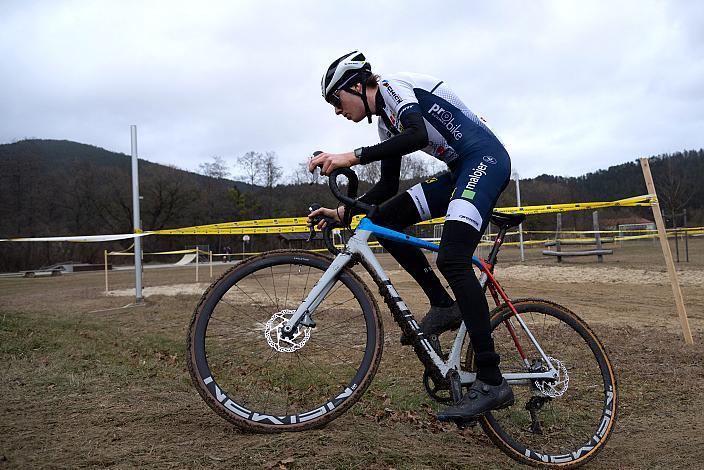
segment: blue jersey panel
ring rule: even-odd
[[[465,115],[461,109],[441,97],[421,89],[414,89],[415,93],[427,122],[437,130],[457,153],[464,155],[473,149],[473,145],[487,140],[494,141],[498,140],[487,126],[475,115],[469,116]]]

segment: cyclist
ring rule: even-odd
[[[459,402],[439,413],[440,420],[460,420],[474,418],[490,410],[513,404],[513,392],[499,370],[500,357],[495,351],[491,332],[487,300],[469,261],[490,219],[492,210],[510,178],[510,159],[503,145],[482,119],[476,116],[443,81],[428,75],[405,73],[376,76],[362,53],[355,51],[339,58],[330,65],[322,79],[322,95],[335,109],[335,113],[355,122],[378,116],[380,143],[340,154],[322,153],[310,159],[309,170],[321,167],[321,174],[327,175],[337,168],[381,161],[381,180],[360,198],[363,202],[381,205],[372,221],[398,231],[426,219],[446,216],[437,261],[438,268],[450,285],[457,302],[453,303],[420,249],[387,240],[379,241],[422,287],[431,304],[430,310],[421,323],[422,332],[428,336],[459,327],[460,321],[465,321],[475,353],[477,380]],[[449,171],[419,184],[398,195],[401,157],[419,149],[447,163]],[[321,215],[340,220],[344,209],[321,208],[310,213],[309,218]]]

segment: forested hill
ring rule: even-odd
[[[634,161],[614,166],[578,177],[566,177],[543,175],[520,182],[523,205],[593,201],[607,201],[647,194],[647,190],[639,161]],[[689,226],[704,225],[704,187],[701,182],[704,177],[704,149],[655,156],[650,159],[650,165],[661,205],[669,225],[673,225],[673,213],[675,213],[677,226],[682,226],[686,210]],[[637,215],[652,219],[652,215],[649,210],[620,208],[604,211],[606,217],[625,217],[629,215]],[[590,215],[576,213],[570,218],[575,221],[574,228],[588,228]],[[515,201],[515,190],[509,186],[499,202]],[[547,221],[546,217],[534,218],[534,223],[540,220]]]
[[[0,238],[125,233],[132,232],[131,161],[127,155],[76,142],[51,140],[26,140],[0,146]],[[203,175],[143,160],[139,161],[142,224],[145,231],[257,218],[304,215],[310,201],[332,206],[335,202],[325,184],[308,184],[303,164],[299,165],[298,171],[285,177],[274,153],[249,152],[242,157],[229,161],[216,157],[200,166]],[[575,178],[544,175],[520,181],[523,205],[611,200],[647,193],[640,166],[636,160]],[[650,161],[663,208],[671,223],[671,213],[680,214],[677,224],[682,225],[682,213],[686,208],[689,225],[704,225],[704,189],[700,183],[704,174],[704,150],[657,156]],[[9,249],[5,243],[0,246],[0,271],[50,263],[63,254],[52,255],[46,244],[18,244]],[[408,164],[401,172],[410,179],[402,182],[402,190],[433,172],[420,161],[405,157]],[[178,248],[195,241],[171,237],[155,237],[148,242],[154,250]],[[603,219],[633,216],[652,218],[648,208],[618,209],[601,211]],[[590,228],[591,216],[586,213],[569,213],[564,219],[566,227]],[[555,215],[530,217],[525,224],[528,229],[549,229],[554,227]],[[515,206],[515,186],[512,182],[500,198],[498,206]],[[378,177],[373,166],[360,167],[363,179],[374,180]],[[248,183],[227,178],[231,172]],[[205,240],[219,245],[221,240]],[[363,182],[362,191],[370,185]]]
[[[131,158],[127,155],[108,151],[98,147],[69,141],[47,140],[26,140],[11,144],[0,145],[0,237],[17,236],[51,236],[75,234],[124,233],[132,231]],[[240,216],[237,210],[217,210],[223,205],[219,199],[224,195],[241,196],[240,191],[252,191],[248,184],[215,178],[139,159],[139,168],[143,225],[149,229],[153,229],[212,222]]]

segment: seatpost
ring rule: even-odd
[[[488,257],[486,261],[490,266],[491,273],[494,269],[497,258],[499,250],[504,241],[504,237],[508,229],[509,228],[505,226],[501,226],[498,233],[493,246]]]

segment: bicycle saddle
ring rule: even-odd
[[[496,212],[492,212],[491,221],[495,224],[501,227],[509,228],[517,226],[523,222],[527,215],[519,213],[515,214],[511,214]]]

